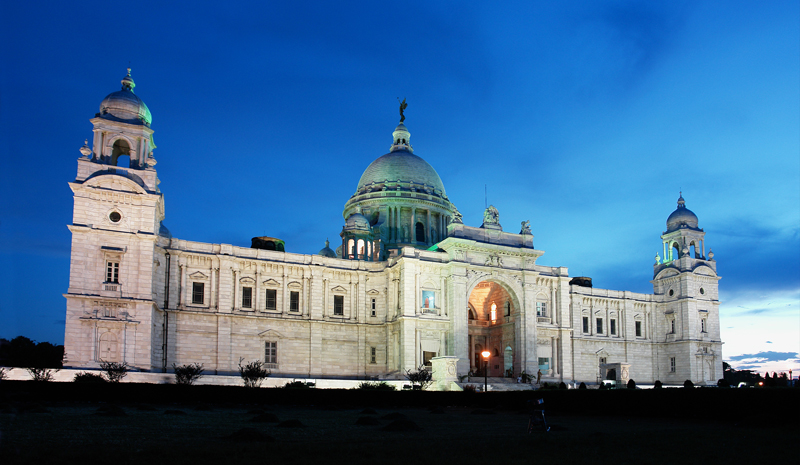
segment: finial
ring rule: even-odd
[[[135,84],[131,76],[131,69],[129,66],[127,69],[127,74],[121,81],[123,90],[130,90],[132,93],[135,86]]]
[[[326,248],[328,248],[330,244],[328,238],[326,238],[325,245]]]
[[[80,149],[81,154],[84,156],[88,158],[92,152],[92,151],[88,146],[88,139],[85,139],[85,141],[84,145]]]

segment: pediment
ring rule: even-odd
[[[706,265],[702,264],[704,265],[700,265],[692,271],[694,274],[706,276],[715,277],[716,275],[712,269]]]
[[[262,284],[266,286],[276,287],[280,286],[280,283],[273,279],[269,279],[262,282]]]
[[[240,279],[240,283],[242,284],[249,285],[253,285],[255,284],[255,280],[253,278],[249,277],[244,277]]]
[[[337,286],[331,289],[332,292],[346,293],[347,291],[346,289],[341,286]]]
[[[203,280],[208,279],[208,276],[199,271],[197,271],[189,275],[190,278],[196,280]]]
[[[374,289],[372,289],[366,292],[368,293],[366,294],[371,295],[379,295],[380,293],[380,292]]]
[[[429,289],[434,289],[438,291],[439,287],[436,283],[431,280],[427,280],[422,284],[422,288]]]
[[[280,338],[284,338],[285,336],[281,333],[276,330],[272,329],[268,329],[258,334],[261,338],[275,339]]]
[[[298,289],[302,289],[302,284],[298,282],[294,281],[287,284],[287,286],[289,289],[293,289],[297,290]]]

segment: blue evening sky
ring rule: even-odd
[[[342,210],[368,163],[387,152],[399,117],[397,99],[407,98],[406,120],[416,152],[437,170],[467,225],[481,225],[485,187],[505,229],[517,233],[521,221],[530,219],[536,248],[546,251],[539,264],[568,267],[571,276],[591,276],[596,287],[652,293],[652,267],[668,215],[675,209],[679,190],[707,233],[705,249],[714,251],[720,277],[721,320],[724,358],[736,367],[800,371],[800,5],[797,1],[743,2],[653,1],[517,2],[182,2],[4,2],[0,9],[0,145],[4,175],[0,190],[0,337],[24,336],[62,344],[69,265],[72,198],[67,183],[74,179],[81,144],[92,137],[90,120],[130,67],[140,96],[152,110],[157,166],[166,203],[166,224],[179,239],[249,246],[252,236],[267,235],[284,238],[289,252],[316,253],[328,237],[335,246],[343,223]]]

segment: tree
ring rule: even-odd
[[[47,342],[38,343],[24,336],[19,336],[9,341],[4,339],[0,339],[0,365],[13,367],[62,368],[64,352],[64,346],[57,346]]]
[[[683,386],[684,388],[689,389],[693,389],[694,387],[694,385],[692,381],[688,379],[684,382]]]
[[[634,380],[633,379],[629,379],[629,380],[627,383],[627,388],[630,389],[636,389],[636,384]]]
[[[116,383],[120,382],[126,375],[127,377],[128,366],[126,362],[121,363],[115,362],[102,361],[100,364],[101,368],[104,372],[109,382]]]
[[[425,365],[421,365],[416,371],[406,370],[405,376],[412,384],[416,390],[424,390],[433,382],[432,377],[432,373],[426,369]]]
[[[243,358],[240,358],[238,365],[239,372],[244,382],[245,387],[252,388],[260,387],[264,379],[271,375],[271,371],[265,367],[263,362],[259,360],[254,361],[242,366]]]
[[[654,389],[662,389],[663,385],[663,384],[660,380],[656,380],[654,384]]]
[[[178,366],[174,363],[172,364],[176,379],[176,384],[183,385],[191,385],[203,375],[204,369],[204,365],[199,363],[187,364]]]

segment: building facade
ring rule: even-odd
[[[459,376],[484,369],[479,353],[490,350],[489,376],[514,376],[542,372],[542,380],[595,383],[607,379],[678,384],[689,378],[696,383],[715,383],[722,375],[717,274],[713,253],[705,253],[704,232],[681,196],[662,236],[663,257],[656,255],[652,294],[594,289],[589,278],[571,278],[566,267],[540,266],[528,222],[523,222],[518,233],[504,230],[495,207],[487,208],[481,227],[465,226],[434,168],[414,153],[404,121],[394,129],[390,151],[369,164],[344,208],[340,245],[309,255],[285,252],[283,240],[255,237],[251,247],[196,242],[172,237],[162,223],[166,215],[155,164],[150,111],[134,92],[134,83],[128,72],[121,90],[106,96],[93,120],[93,144],[82,147],[77,176],[70,184],[74,197],[70,283],[66,296],[65,366],[92,368],[102,361],[118,361],[143,371],[168,371],[174,364],[203,363],[207,372],[235,373],[240,361],[262,360],[276,374],[297,377],[397,378],[439,356],[456,356]]]

